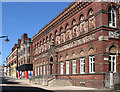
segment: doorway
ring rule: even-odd
[[[50,57],[50,75],[52,75],[53,71],[52,73],[53,68],[52,70],[53,64],[53,57]]]

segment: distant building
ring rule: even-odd
[[[19,46],[17,47],[18,51],[18,61],[17,74],[18,78],[25,78],[29,79],[27,78],[32,77],[32,72],[33,68],[32,59],[33,58],[32,55],[32,49],[31,51],[32,45],[31,38],[28,38],[28,35],[25,33],[24,33],[21,38],[21,42]]]
[[[0,77],[4,76],[4,66],[0,66]]]
[[[7,66],[3,65],[4,67],[4,76],[7,76]]]
[[[6,58],[7,62],[7,76],[17,77],[17,73],[16,69],[17,65],[17,47],[20,43],[17,44],[16,43],[12,49],[12,51],[8,57]]]
[[[50,78],[54,76],[55,76],[55,79],[64,80],[66,80],[72,83],[72,85],[91,87],[102,88],[106,87],[110,87],[112,85],[110,81],[114,79],[113,84],[118,83],[120,79],[120,41],[119,34],[117,33],[119,28],[118,27],[119,22],[118,13],[119,13],[118,4],[109,2],[74,2],[71,4],[62,12],[50,22],[43,28],[32,38],[33,44],[33,54],[34,52],[33,58],[34,56],[33,63],[33,75],[35,80],[44,79]],[[113,73],[113,77],[111,77],[112,75]]]
[[[7,57],[7,76],[10,76],[20,78],[27,78],[27,79],[32,76],[32,68],[33,70],[32,60],[33,56],[32,58],[32,49],[31,51],[32,45],[31,38],[28,38],[28,35],[25,33],[24,33],[21,38],[22,39],[18,39],[18,44],[14,44],[16,45],[12,48],[12,50],[11,54]]]

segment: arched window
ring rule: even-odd
[[[46,41],[48,41],[48,35],[46,38]]]
[[[61,27],[60,30],[61,33],[63,31],[63,27]]]
[[[57,34],[57,29],[55,32],[55,37]]]
[[[69,28],[69,24],[67,23],[65,27],[65,29],[68,29]]]
[[[108,10],[108,25],[111,27],[116,27],[116,14],[115,9],[113,5],[111,5]]]
[[[93,9],[91,7],[88,12],[88,19],[89,17],[88,21],[88,25],[89,29],[94,28],[95,28],[95,18],[93,14],[94,14],[93,11]]]
[[[88,12],[88,16],[93,15],[93,11],[91,7]]]
[[[73,18],[72,25],[75,25],[76,24],[76,20],[74,19]]]
[[[116,57],[117,49],[113,44],[109,49],[109,54],[110,52],[109,59],[109,71],[114,72],[116,72]]]
[[[43,39],[43,43],[45,43],[45,39]]]
[[[40,41],[40,46],[42,43],[42,41]]]
[[[50,40],[52,38],[52,34],[50,34]]]
[[[85,15],[81,14],[79,19],[80,21],[84,20],[84,16]]]

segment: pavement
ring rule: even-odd
[[[55,87],[47,86],[37,85],[39,84],[34,84],[30,83],[28,79],[18,79],[10,77],[3,77],[2,79],[2,83],[0,83],[0,86],[2,86],[2,92],[11,92],[9,91],[14,92],[22,92],[26,91],[33,92],[33,91],[35,92],[39,91],[37,92],[84,92],[82,91],[87,92],[115,92],[117,91],[113,91],[108,89],[102,89],[92,88],[86,87],[72,86],[61,86],[57,87],[59,86]]]
[[[87,87],[73,86],[55,86],[57,87],[45,86],[36,84],[30,83],[29,79],[16,79],[16,82],[20,82],[26,84],[24,85],[28,85],[34,87],[42,88],[48,90],[101,90],[99,91],[103,90],[107,90],[106,91],[110,89],[103,89],[91,88]]]

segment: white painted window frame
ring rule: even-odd
[[[40,66],[40,75],[42,75],[42,66]]]
[[[114,72],[115,74],[116,70],[116,55],[109,55],[109,57],[113,57],[111,58],[115,57],[115,60],[113,62],[112,58],[111,60],[109,59],[110,64],[111,62],[111,72]],[[112,64],[114,63],[114,65]],[[114,70],[113,69],[114,66]]]
[[[43,75],[45,75],[45,66],[43,66]]]
[[[66,61],[66,74],[69,74],[69,61]]]
[[[109,26],[112,27],[116,27],[116,12],[114,8],[111,8],[111,11],[110,10],[111,16],[111,21],[108,21],[112,23],[109,23]],[[115,19],[115,26],[113,26],[113,22],[114,24],[113,19],[113,13],[114,13],[115,17],[114,21]],[[113,11],[115,12],[111,12]]]
[[[95,56],[89,56],[89,73],[95,73],[94,66],[95,66],[95,62],[94,59],[95,61]]]
[[[85,69],[85,58],[80,58],[80,73],[83,74],[86,72],[84,71]]]
[[[73,60],[73,74],[76,74],[76,60]]]
[[[63,74],[63,70],[64,64],[62,61],[60,64],[60,74],[62,75]]]
[[[39,67],[37,67],[38,75],[39,77]]]

